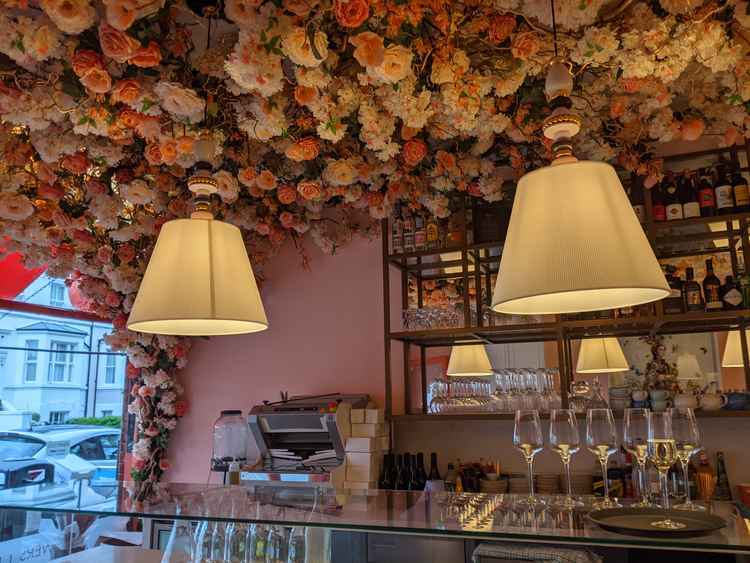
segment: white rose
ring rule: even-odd
[[[145,181],[140,179],[136,179],[128,184],[124,184],[120,186],[120,196],[131,203],[136,204],[145,205],[153,201],[154,193]]]
[[[329,162],[324,171],[322,176],[325,182],[333,186],[345,186],[350,185],[356,181],[358,176],[357,170],[350,160],[344,159]]]
[[[171,114],[175,116],[183,118],[192,123],[196,123],[203,120],[206,102],[198,96],[194,90],[182,87],[180,84],[172,82],[160,82],[154,88],[154,92],[159,96],[162,108]]]
[[[239,185],[237,179],[232,174],[225,170],[221,170],[213,174],[213,178],[217,181],[217,190],[218,194],[224,203],[232,203],[237,200],[239,191]]]
[[[321,31],[314,32],[314,49],[304,28],[299,27],[295,27],[285,35],[282,41],[282,51],[296,64],[307,67],[318,67],[328,55],[328,44],[326,34]]]
[[[89,0],[41,0],[40,5],[45,12],[60,30],[69,34],[79,34],[93,25],[95,20],[96,13],[93,7],[90,5]]]

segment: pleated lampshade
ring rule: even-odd
[[[491,364],[484,345],[482,344],[474,344],[472,345],[457,345],[452,347],[447,372],[448,376],[458,377],[462,376],[469,377],[487,376],[493,373]]]
[[[497,312],[522,315],[567,313],[609,309],[636,305],[658,300],[669,294],[669,288],[656,258],[613,167],[605,163],[573,160],[541,168],[524,175],[519,181],[492,301],[492,308]]]
[[[616,338],[608,337],[606,338],[595,338],[582,340],[577,361],[576,372],[581,373],[601,373],[620,372],[629,370],[628,363],[620,346],[619,342]]]
[[[722,360],[722,367],[744,367],[740,336],[740,331],[729,331],[727,337],[727,339]],[[746,338],[750,347],[750,332],[746,332]]]
[[[263,331],[269,326],[240,230],[233,225],[212,219],[191,218],[169,221],[163,225],[129,317],[127,325],[130,330],[155,334],[198,336],[228,335]]]

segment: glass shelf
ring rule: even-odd
[[[569,544],[692,550],[750,554],[750,520],[745,520],[732,502],[710,502],[709,510],[727,520],[726,528],[706,536],[680,539],[621,535],[603,530],[586,518],[594,497],[582,497],[585,507],[571,511],[550,506],[532,511],[518,503],[522,496],[472,493],[417,492],[333,489],[310,483],[300,483],[229,486],[171,483],[162,488],[164,501],[141,505],[127,501],[133,483],[121,483],[121,502],[103,500],[100,496],[87,492],[85,486],[67,486],[68,497],[55,493],[56,485],[39,485],[0,491],[0,508],[51,513],[66,513],[107,516],[114,515],[146,518],[251,522],[292,526],[306,526],[352,531],[407,534],[487,540],[506,540],[565,543]]]

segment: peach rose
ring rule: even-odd
[[[177,159],[178,153],[177,146],[177,142],[170,137],[164,137],[159,144],[160,153],[164,164],[171,165],[175,163]]]
[[[144,115],[132,109],[126,109],[118,112],[117,118],[118,122],[123,126],[127,128],[135,128],[140,122]]]
[[[65,33],[73,35],[79,34],[93,25],[95,19],[96,13],[94,9],[90,4],[89,0],[41,0],[40,6],[58,28]]]
[[[112,85],[111,77],[108,72],[102,68],[93,68],[79,78],[80,82],[88,89],[93,92],[99,94],[105,94],[111,89]]]
[[[133,104],[141,97],[141,89],[140,82],[135,79],[123,79],[117,81],[114,85],[110,94],[110,98],[111,102],[116,103],[120,102],[128,104]]]
[[[407,77],[411,71],[411,66],[413,55],[409,49],[403,46],[392,44],[385,50],[383,61],[379,66],[370,68],[372,75],[384,82],[393,84]]]
[[[294,187],[289,185],[284,185],[278,188],[277,197],[280,203],[287,205],[291,204],[295,202],[297,197],[297,193]]]
[[[402,149],[402,156],[405,163],[409,166],[415,166],[419,164],[427,154],[427,146],[421,139],[409,139],[404,145]]]
[[[141,47],[137,49],[133,56],[129,59],[129,63],[142,68],[149,68],[157,66],[160,64],[162,57],[159,46],[156,42],[152,41],[145,47]]]
[[[136,0],[104,0],[105,8],[105,16],[108,23],[115,28],[123,31],[130,27],[139,16],[139,2]]]
[[[257,9],[263,0],[226,0],[224,3],[224,14],[229,20],[240,25],[250,25],[258,17],[258,13]]]
[[[77,152],[73,154],[64,156],[60,162],[60,166],[72,174],[83,174],[88,170],[90,163],[86,155],[80,152]]]
[[[306,29],[301,27],[295,27],[285,34],[282,43],[282,47],[284,54],[288,56],[294,64],[311,68],[319,66],[328,55],[328,42],[326,34],[321,31],[316,31],[313,38],[315,50],[311,43]]]
[[[334,13],[337,21],[342,27],[351,28],[356,28],[363,24],[368,19],[370,8],[367,0],[334,0]]]
[[[158,165],[162,163],[162,157],[160,147],[156,142],[151,144],[147,145],[145,150],[144,155],[148,163],[152,165]]]
[[[176,146],[178,153],[183,154],[192,154],[194,150],[195,142],[195,138],[191,136],[181,136],[176,139]]]
[[[237,200],[239,192],[239,186],[236,178],[231,173],[226,170],[220,170],[213,174],[213,178],[217,181],[217,192],[219,196],[224,203],[232,203]]]
[[[26,219],[34,213],[34,207],[31,201],[25,195],[10,193],[0,193],[0,219],[5,219],[11,221],[21,221]]]
[[[284,153],[288,158],[297,162],[307,161],[315,159],[319,154],[320,147],[317,139],[313,137],[306,137],[289,146]]]
[[[94,51],[82,49],[75,52],[71,61],[71,65],[74,72],[78,77],[82,77],[91,70],[95,68],[103,69],[104,67],[103,61],[100,55]]]
[[[65,194],[64,188],[58,183],[56,182],[52,184],[42,183],[37,188],[37,197],[56,201],[61,199]]]
[[[438,150],[436,154],[437,168],[438,174],[442,174],[448,172],[454,171],[456,167],[456,160],[454,155],[443,150]]]
[[[36,60],[42,61],[47,59],[54,54],[58,56],[61,45],[62,36],[52,23],[44,23],[32,30],[26,31],[21,43],[27,54]]]
[[[681,138],[686,141],[694,141],[701,137],[705,129],[705,123],[702,119],[696,118],[689,118],[682,121],[680,132]]]
[[[520,33],[514,36],[511,46],[511,52],[514,57],[523,60],[527,60],[538,52],[541,47],[541,42],[539,36],[534,32],[526,32],[524,33]]]
[[[296,85],[294,92],[295,101],[300,105],[307,105],[315,101],[318,97],[318,90],[314,87],[310,87],[302,85]]]
[[[269,191],[275,189],[277,185],[277,178],[273,173],[268,170],[264,170],[257,176],[255,184],[259,188],[265,191]]]
[[[141,113],[139,119],[136,124],[135,129],[138,135],[148,140],[156,139],[161,133],[161,124],[158,117],[146,116]]]
[[[125,63],[132,57],[140,47],[139,41],[124,32],[114,28],[103,21],[99,27],[99,41],[104,55],[120,63]]]
[[[364,67],[375,67],[381,65],[383,61],[385,53],[383,38],[379,35],[369,31],[365,31],[350,38],[350,43],[356,47],[352,56]]]
[[[297,183],[297,191],[304,199],[309,200],[314,200],[320,198],[323,192],[322,188],[319,182],[311,180],[305,180]]]
[[[495,44],[499,44],[505,41],[511,35],[515,28],[516,24],[516,16],[509,14],[505,14],[501,15],[495,15],[490,19],[488,31],[488,37],[491,42]]]
[[[247,187],[251,187],[255,185],[255,182],[257,177],[257,173],[254,168],[248,168],[241,168],[238,172],[238,179],[240,183]]]
[[[124,199],[136,205],[145,205],[151,203],[155,196],[154,190],[150,188],[147,182],[141,179],[133,179],[130,183],[120,185],[120,196]]]
[[[283,5],[284,9],[298,16],[305,17],[319,4],[319,0],[283,0]]]

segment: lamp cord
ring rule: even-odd
[[[556,58],[558,55],[557,32],[556,24],[555,5],[554,0],[550,0],[551,9],[552,17],[552,28],[553,34],[554,52]]]

